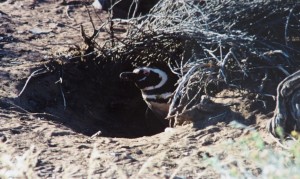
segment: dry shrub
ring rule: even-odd
[[[177,89],[174,93],[174,97],[171,103],[168,118],[175,119],[177,125],[187,120],[199,120],[186,117],[182,120],[179,116],[192,116],[185,114],[195,109],[199,115],[204,112],[211,112],[217,105],[211,105],[205,108],[205,104],[212,104],[209,98],[203,97],[203,95],[213,97],[220,91],[224,89],[232,89],[245,90],[249,93],[254,95],[256,100],[266,101],[270,100],[274,102],[278,83],[298,69],[300,56],[300,26],[299,22],[300,14],[300,6],[292,1],[261,1],[257,0],[251,1],[206,1],[184,0],[161,0],[152,9],[149,14],[127,20],[109,19],[99,30],[95,30],[94,35],[90,38],[85,37],[89,49],[86,53],[97,52],[95,60],[101,63],[104,59],[120,63],[128,63],[134,66],[139,66],[153,64],[161,64],[168,65],[172,71],[180,76]],[[115,26],[121,23],[125,23],[127,27],[126,35],[122,37],[116,36]],[[100,30],[108,33],[111,37],[103,43],[97,43],[96,37]]]

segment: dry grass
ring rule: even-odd
[[[163,176],[172,178],[181,177],[189,177],[198,178],[202,176],[213,176],[207,173],[214,173],[222,178],[253,178],[257,177],[262,178],[297,178],[300,174],[299,168],[300,166],[300,141],[294,141],[290,143],[290,149],[286,150],[276,149],[266,145],[263,140],[257,132],[252,132],[249,136],[235,141],[229,140],[216,146],[212,146],[212,150],[221,151],[218,156],[213,157],[203,154],[195,160],[195,156],[200,154],[190,154],[181,159],[173,161],[178,165],[171,170],[166,170],[163,164],[168,160],[168,150],[161,151],[147,159],[136,172],[128,171],[126,166],[120,166],[113,162],[108,160],[104,163],[98,163],[100,158],[103,160],[104,155],[99,152],[96,145],[91,151],[88,163],[87,172],[85,176],[88,178],[102,177],[105,175],[99,175],[99,170],[106,170],[106,177],[128,178],[129,177],[141,178],[159,176]],[[8,145],[1,144],[1,148],[3,152],[1,152],[0,167],[1,178],[37,178],[37,160],[39,156],[38,152],[32,147],[19,156],[11,153],[8,149]],[[63,176],[68,177],[76,176],[76,172],[70,169],[76,169],[76,166],[65,166]],[[205,167],[205,170],[198,170],[199,166]],[[224,155],[229,155],[225,160]]]
[[[1,152],[0,159],[0,177],[5,179],[14,178],[37,178],[37,173],[35,170],[38,160],[38,156],[39,154],[37,150],[34,146],[32,146],[26,151],[22,154],[18,155],[12,151],[14,151],[14,149],[3,143],[0,143]]]
[[[263,140],[258,133],[254,132],[251,136],[236,142],[230,141],[223,145],[225,151],[228,150],[235,154],[230,157],[229,161],[223,162],[216,158],[208,159],[211,165],[219,174],[225,178],[253,178],[257,177],[262,178],[297,178],[300,174],[299,168],[300,164],[300,141],[294,141],[289,143],[291,149],[285,150],[277,150],[272,147],[265,145]]]

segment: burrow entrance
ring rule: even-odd
[[[154,135],[163,131],[168,124],[162,122],[153,116],[145,114],[147,107],[142,98],[139,89],[136,88],[134,84],[120,80],[118,75],[122,72],[134,69],[130,63],[119,63],[108,61],[100,63],[93,60],[83,61],[76,59],[71,61],[65,62],[53,61],[44,65],[51,71],[33,78],[29,82],[21,96],[16,101],[17,104],[30,111],[36,113],[46,113],[45,119],[50,119],[71,128],[75,131],[90,136],[101,130],[101,136],[112,137],[136,138],[137,137]],[[23,87],[25,80],[19,88]],[[32,72],[38,70],[32,68]]]

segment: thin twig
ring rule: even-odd
[[[18,95],[19,98],[21,95],[22,95],[28,84],[31,79],[32,78],[38,76],[42,74],[44,74],[50,71],[46,68],[41,68],[37,70],[36,70],[33,72],[31,74],[27,79],[24,86],[23,87],[21,91]]]

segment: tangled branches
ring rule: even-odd
[[[300,126],[300,115],[299,104],[300,94],[299,90],[300,84],[300,71],[298,71],[293,74],[289,76],[285,79],[278,85],[277,92],[277,96],[276,103],[277,103],[273,118],[270,121],[269,125],[267,126],[272,135],[279,137],[282,137],[283,134],[277,131],[280,128],[289,133],[290,132],[294,130],[298,130],[299,132]]]
[[[284,1],[248,1],[243,2],[227,0],[220,2],[212,1],[178,0],[160,0],[147,15],[125,20],[111,20],[114,24],[126,21],[128,29],[125,37],[121,38],[114,36],[96,47],[99,59],[112,59],[117,62],[125,61],[138,66],[159,62],[166,64],[177,74],[182,78],[174,95],[168,118],[175,118],[204,101],[202,95],[213,96],[219,91],[226,88],[244,89],[265,99],[276,95],[276,87],[284,78],[299,69],[300,49],[300,6],[295,3],[288,3]],[[106,32],[111,34],[112,27]]]

